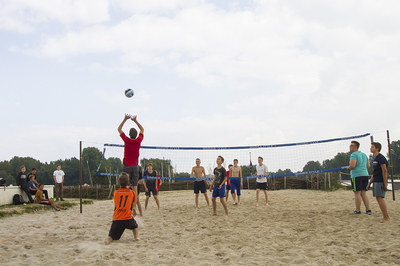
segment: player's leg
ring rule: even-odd
[[[49,201],[50,206],[56,210],[57,210],[57,207],[55,202],[51,201]]]
[[[228,209],[225,197],[226,195],[226,191],[224,187],[222,187],[219,191],[219,193],[220,201],[223,206],[225,213],[226,216],[229,216],[228,211]]]
[[[199,209],[198,204],[199,193],[198,193],[196,194],[195,195],[195,203],[196,209]]]
[[[387,210],[387,208],[384,198],[380,197],[376,197],[376,199],[378,203],[380,208],[383,215],[383,219],[379,222],[385,222],[390,220]]]
[[[218,187],[214,187],[212,194],[212,199],[213,211],[212,215],[217,215],[216,208],[216,199],[218,195]]]
[[[143,216],[142,208],[140,202],[139,194],[137,194],[137,199],[136,203],[139,211],[140,217],[144,217]]]
[[[367,191],[366,190],[362,190],[361,193],[361,197],[366,209],[366,211],[372,210],[370,208],[370,206],[369,199],[367,195]]]
[[[362,198],[361,197],[361,191],[356,191],[354,192],[355,202],[356,212],[360,212]]]
[[[198,205],[199,191],[199,187],[198,182],[195,181],[194,184],[195,201],[195,205],[196,209],[199,209]]]
[[[226,186],[226,203],[228,199],[229,198],[230,186]]]
[[[237,202],[240,206],[240,199],[241,193],[240,180],[239,183],[236,189],[237,195]]]
[[[203,193],[205,197],[208,207],[211,207],[210,204],[207,192],[206,192],[204,193]]]
[[[235,191],[236,185],[235,180],[231,180],[231,192],[232,198],[234,202],[233,201],[233,205],[236,205],[237,204],[236,199]]]
[[[149,197],[150,196],[146,195],[145,204],[145,210],[147,210],[148,200],[149,202]]]
[[[63,196],[63,183],[60,183],[60,200],[63,201],[64,201]]]
[[[366,188],[368,184],[369,180],[369,177],[367,176],[362,176],[364,177],[360,177],[361,181],[361,197],[366,209],[366,211],[370,211],[370,206],[369,199],[366,192]]]
[[[264,190],[264,191],[266,203],[266,205],[270,205],[268,203],[268,196],[267,189]]]
[[[153,190],[153,195],[155,199],[158,209],[159,211],[160,209],[160,204],[157,192],[157,188],[155,187]]]
[[[138,228],[136,228],[131,231],[133,231],[134,239],[137,241],[141,240],[138,236]]]
[[[259,194],[260,190],[258,187],[256,190],[256,203],[257,203],[256,205],[258,208],[259,204]]]
[[[212,215],[217,215],[216,210],[216,197],[212,197],[213,212]]]

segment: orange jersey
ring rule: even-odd
[[[113,216],[113,221],[122,220],[128,220],[133,218],[132,213],[132,205],[135,201],[135,193],[131,190],[127,188],[120,188],[114,192],[114,198],[115,210]]]

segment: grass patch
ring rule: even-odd
[[[54,209],[50,207],[50,206],[38,204],[29,204],[25,205],[4,205],[0,206],[0,219],[11,216],[20,215],[27,213],[35,213],[41,211],[50,211]],[[70,207],[78,205],[79,204],[75,202],[66,201],[62,202],[58,202],[56,203],[62,207]],[[86,203],[87,204],[92,204],[94,202],[90,200],[92,203]]]

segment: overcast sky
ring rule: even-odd
[[[0,161],[9,160],[15,156],[29,156],[43,162],[47,162],[79,156],[79,141],[122,144],[116,129],[126,113],[137,114],[138,120],[145,128],[144,146],[226,146],[259,145],[318,140],[390,130],[392,140],[400,140],[400,89],[399,85],[400,55],[400,1],[297,1],[238,1],[164,0],[160,1],[102,0],[0,0]],[[132,88],[136,94],[130,100],[124,96],[125,88]],[[128,122],[125,131],[134,123]]]

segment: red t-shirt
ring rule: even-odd
[[[226,170],[227,175],[227,179],[226,184],[228,186],[230,186],[230,180],[228,179],[230,174],[230,173],[229,169],[227,172]]]
[[[144,136],[143,135],[142,133],[139,133],[139,137],[135,139],[131,139],[127,137],[123,132],[120,136],[124,142],[125,147],[124,150],[124,156],[123,163],[125,166],[129,166],[138,165],[139,150]]]
[[[115,191],[114,192],[114,198],[115,210],[113,216],[113,221],[124,220],[128,220],[133,218],[132,215],[132,205],[135,201],[135,193],[131,190],[127,188],[121,188]]]

